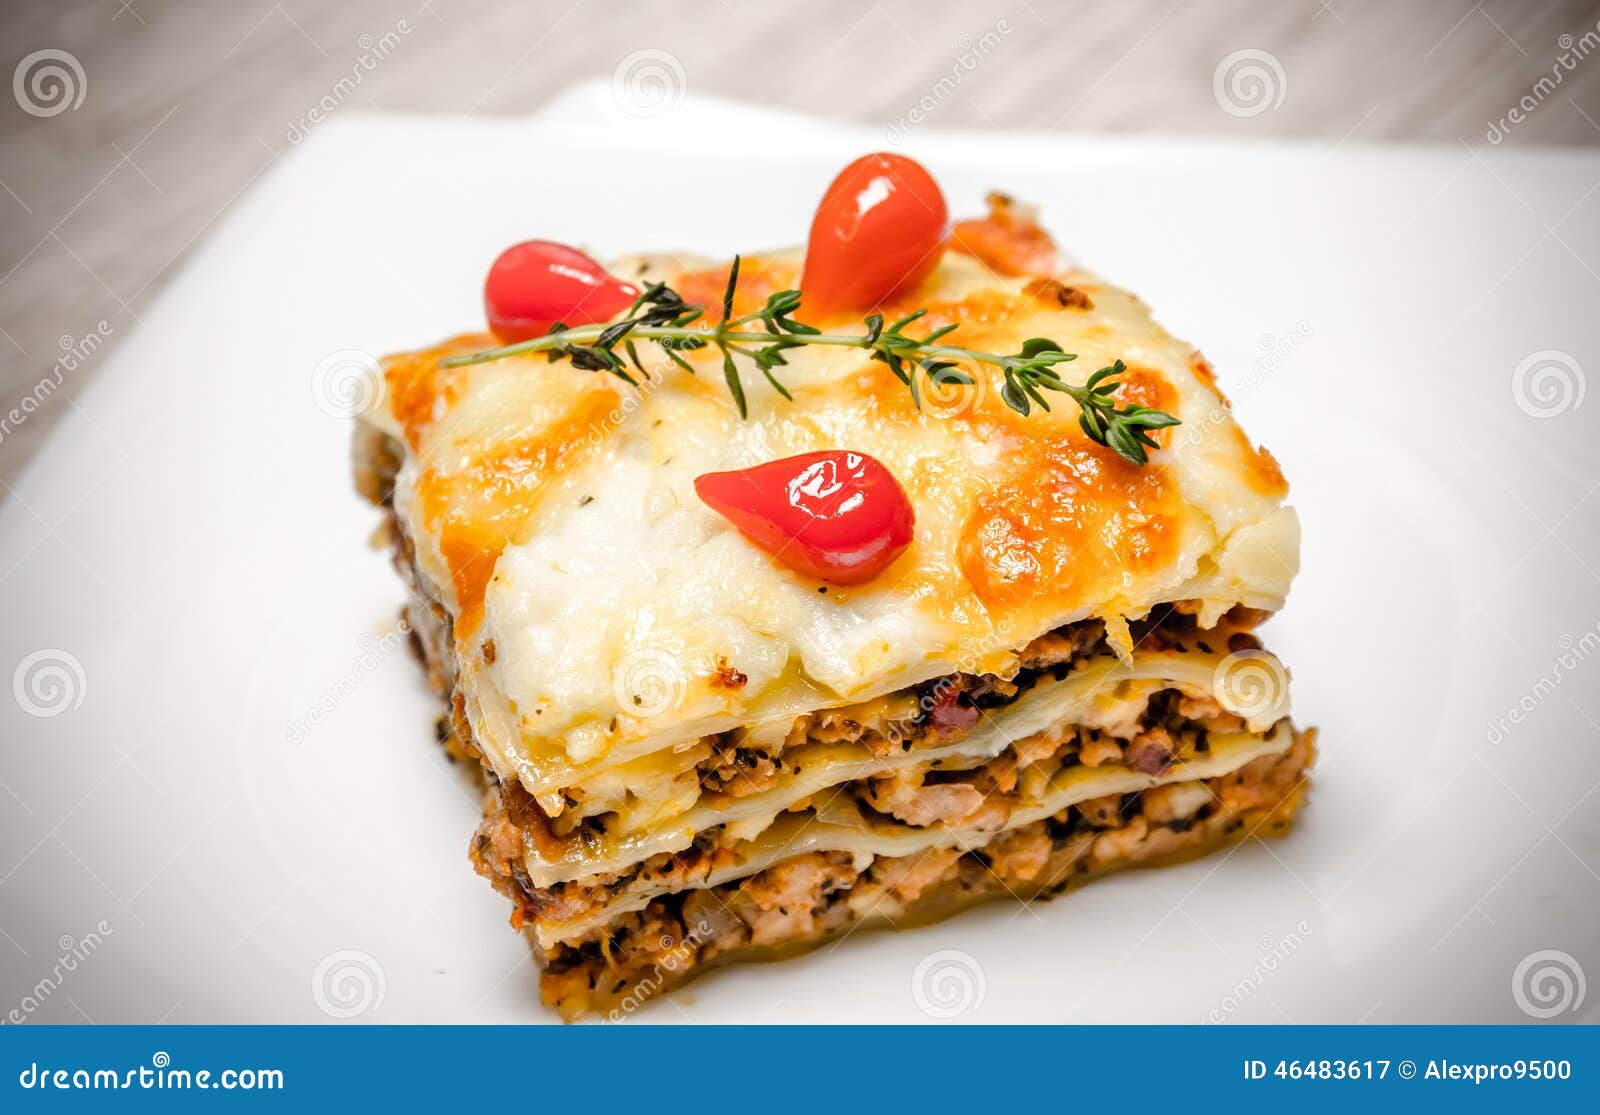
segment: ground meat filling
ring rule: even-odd
[[[765,791],[777,783],[782,769],[775,757],[760,750],[741,747],[733,740],[734,733],[725,733],[714,746],[712,757],[699,767],[702,793],[719,794],[732,798],[738,798]]]
[[[1118,763],[1156,777],[1174,764],[1207,754],[1211,732],[1241,732],[1245,723],[1208,699],[1194,701],[1177,690],[1162,690],[1152,697],[1132,738],[1125,741],[1094,728],[1075,726],[1060,732],[1046,732],[1014,742],[1001,756],[973,770],[894,771],[845,787],[866,810],[917,827],[931,826],[996,831],[1006,826],[1013,810],[1028,799],[1018,790],[1022,775],[1032,767],[1036,779],[1050,779],[1074,767]]]
[[[1306,732],[1286,753],[1260,757],[1234,773],[1201,782],[1182,783],[1082,803],[1046,820],[1004,832],[978,850],[940,849],[912,856],[874,859],[841,852],[816,852],[793,857],[736,883],[666,896],[606,924],[583,939],[541,951],[543,1000],[568,1015],[628,1006],[678,984],[717,959],[742,951],[809,946],[866,918],[939,915],[987,896],[1049,897],[1091,877],[1115,869],[1197,855],[1234,839],[1284,832],[1305,793],[1305,773],[1314,755],[1314,733]]]
[[[819,711],[798,717],[783,740],[761,746],[735,730],[708,738],[712,753],[696,767],[701,801],[714,808],[726,808],[732,801],[772,789],[784,774],[784,753],[805,744],[861,743],[877,759],[938,746],[959,739],[988,712],[1007,706],[1043,680],[1063,680],[1095,658],[1112,654],[1101,620],[1089,620],[1059,628],[1036,639],[1019,655],[1020,670],[1012,677],[956,673],[854,706]],[[1264,615],[1237,607],[1214,629],[1199,630],[1192,615],[1178,604],[1156,608],[1149,617],[1129,626],[1136,646],[1150,650],[1198,650],[1207,654],[1259,645],[1249,631]],[[886,783],[882,792],[894,795],[899,808],[877,808],[914,824],[951,819],[966,805],[978,808],[976,797],[960,787],[913,796]],[[558,836],[569,836],[586,824],[607,830],[612,813],[585,811],[582,789],[572,788],[562,794],[569,807],[556,817],[546,816],[547,828]],[[1179,753],[1171,741],[1156,736],[1142,743],[1129,764],[1146,773],[1157,773]]]
[[[1210,751],[1210,733],[1244,731],[1244,722],[1208,698],[1193,699],[1176,690],[1161,690],[1151,697],[1131,739],[1119,739],[1097,729],[1074,726],[1017,740],[998,757],[972,769],[902,771],[844,784],[835,803],[853,802],[866,823],[897,823],[910,826],[1000,832],[1030,799],[1021,784],[1026,780],[1035,788],[1074,767],[1120,763],[1153,776],[1162,774],[1171,764],[1199,759]],[[529,919],[559,924],[585,917],[634,888],[677,889],[701,885],[714,868],[738,862],[720,824],[701,831],[687,850],[654,855],[625,872],[591,876],[538,889],[525,888],[518,905]],[[500,788],[504,807],[497,809],[492,796],[476,842],[485,874],[511,877],[522,871],[517,832],[528,829],[542,848],[551,829],[534,801],[517,783]],[[516,862],[499,858],[508,849]]]

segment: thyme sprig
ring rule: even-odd
[[[921,378],[938,385],[973,385],[973,378],[958,365],[962,361],[991,365],[1003,371],[1002,401],[1025,417],[1035,406],[1050,411],[1044,392],[1064,393],[1079,406],[1079,425],[1088,437],[1138,466],[1148,462],[1147,450],[1158,447],[1148,431],[1179,425],[1177,417],[1157,409],[1136,405],[1121,407],[1113,395],[1127,366],[1121,359],[1096,371],[1080,386],[1059,377],[1055,366],[1078,358],[1048,338],[1029,338],[1015,354],[997,354],[938,343],[959,326],[954,322],[917,337],[905,331],[929,312],[922,308],[888,325],[879,312],[866,316],[864,334],[828,334],[795,318],[801,306],[801,291],[788,289],[771,294],[759,310],[736,317],[732,311],[741,260],[735,256],[715,323],[704,322],[705,308],[687,303],[665,283],[653,282],[640,293],[626,315],[612,324],[573,326],[557,323],[542,337],[446,359],[442,364],[452,367],[481,363],[527,353],[544,352],[551,362],[568,358],[579,369],[607,372],[637,388],[632,369],[649,379],[636,347],[636,340],[653,340],[673,362],[692,375],[696,372],[683,353],[714,347],[722,353],[723,376],[742,419],[748,415],[746,394],[735,355],[750,360],[779,395],[793,401],[776,370],[786,365],[784,352],[811,344],[865,349],[907,387],[916,407],[922,404]]]

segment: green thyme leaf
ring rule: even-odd
[[[1062,380],[1055,367],[1078,359],[1050,337],[1029,337],[1014,354],[996,354],[940,343],[959,327],[950,323],[917,336],[906,331],[930,312],[923,307],[886,326],[883,314],[874,311],[863,319],[864,332],[830,334],[797,319],[803,296],[797,289],[772,293],[760,310],[735,319],[733,310],[741,259],[733,258],[716,325],[698,324],[705,312],[660,281],[647,284],[623,319],[607,325],[570,327],[558,322],[544,337],[442,360],[448,368],[541,351],[551,361],[567,359],[578,369],[607,372],[637,386],[626,363],[650,379],[636,346],[639,340],[653,340],[674,364],[693,375],[695,369],[682,353],[714,347],[721,352],[724,378],[741,419],[748,416],[748,403],[735,356],[751,361],[778,395],[791,402],[794,397],[775,372],[788,364],[785,351],[814,344],[865,349],[907,388],[915,407],[923,403],[917,372],[936,385],[974,386],[975,380],[959,363],[987,364],[1000,370],[1002,403],[1024,417],[1051,408],[1045,393],[1065,394],[1079,406],[1078,424],[1085,436],[1137,466],[1147,464],[1149,451],[1160,447],[1149,432],[1179,425],[1181,420],[1166,412],[1138,405],[1119,407],[1115,396],[1128,365],[1120,359],[1095,371],[1079,386]],[[614,350],[621,344],[628,363]]]

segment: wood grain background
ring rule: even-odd
[[[1600,145],[1600,3],[1499,0],[1146,0],[1090,3],[813,0],[804,4],[693,0],[498,3],[490,0],[244,0],[209,4],[191,0],[8,0],[0,9],[0,41],[14,84],[0,115],[0,496],[111,348],[129,333],[173,269],[237,197],[286,151],[293,128],[367,55],[384,54],[338,107],[488,114],[527,113],[573,80],[614,74],[635,51],[665,52],[691,92],[710,92],[896,128],[920,112],[928,126],[1298,137],[1327,142],[1426,141],[1476,146],[1497,141],[1514,144]],[[1225,58],[1244,50],[1270,53],[1282,102],[1252,115],[1232,114],[1213,86]],[[57,361],[105,321],[110,335],[96,353],[63,371]],[[46,50],[67,52],[68,101],[49,94]],[[1517,124],[1507,116],[1526,97],[1531,107]],[[981,52],[983,60],[949,81],[962,62]]]

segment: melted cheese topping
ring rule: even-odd
[[[1161,330],[1136,298],[1079,271],[1056,277],[1084,297],[1070,306],[1037,279],[997,277],[979,261],[948,252],[936,273],[884,311],[928,306],[927,326],[960,321],[951,343],[1009,353],[1029,337],[1048,336],[1079,357],[1057,370],[1075,380],[1121,357],[1130,366],[1122,398],[1171,410],[1185,425],[1156,434],[1163,447],[1140,469],[1083,437],[1070,398],[1025,418],[1003,405],[997,369],[971,366],[976,386],[930,390],[921,411],[883,365],[850,348],[805,347],[787,352],[788,404],[746,367],[750,419],[738,419],[714,353],[695,353],[699,375],[682,373],[648,342],[638,348],[654,375],[641,389],[537,355],[441,370],[439,357],[489,343],[477,336],[387,361],[388,395],[374,421],[408,445],[395,502],[416,545],[418,569],[453,614],[460,686],[475,736],[500,777],[517,777],[536,795],[579,784],[597,771],[659,754],[663,775],[680,769],[672,750],[737,725],[781,724],[815,708],[854,702],[954,671],[1009,673],[1016,650],[1049,629],[1094,615],[1138,617],[1165,600],[1201,599],[1205,624],[1237,602],[1269,611],[1279,606],[1297,567],[1298,530],[1277,465],[1243,437],[1199,355]],[[865,586],[823,587],[779,565],[696,499],[694,476],[814,450],[843,447],[877,456],[902,480],[916,510],[915,542],[883,576]],[[629,278],[666,278],[694,299],[721,291],[716,269],[640,258],[615,269]],[[795,255],[745,262],[738,310],[795,281]],[[849,317],[819,324],[858,329]]]

